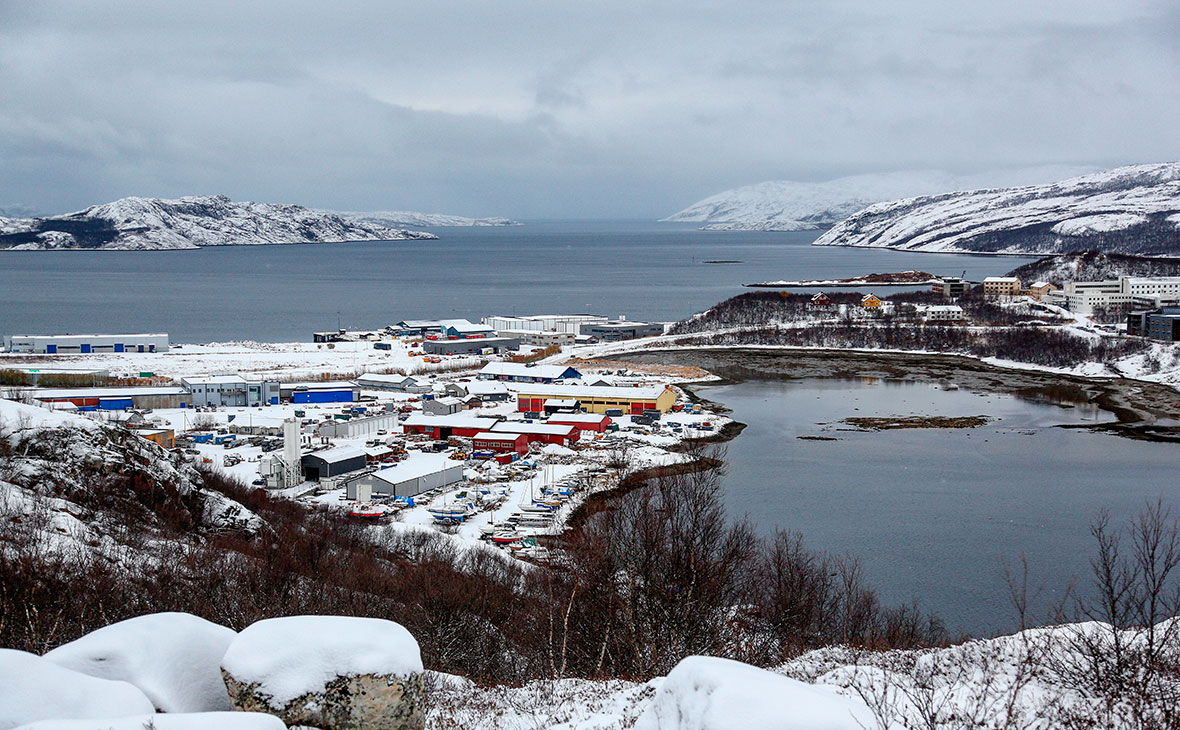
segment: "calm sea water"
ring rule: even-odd
[[[687,225],[640,222],[537,222],[510,228],[439,229],[440,241],[210,248],[167,252],[0,252],[0,333],[166,331],[179,343],[226,340],[307,341],[312,331],[336,327],[375,328],[406,318],[478,317],[495,313],[591,312],[657,320],[676,320],[743,291],[742,283],[772,279],[826,278],[909,269],[979,278],[1008,271],[1028,258],[908,253],[809,246],[816,233],[704,232]],[[731,444],[728,483],[736,514],[748,513],[768,532],[776,526],[802,531],[813,548],[861,556],[873,583],[890,603],[917,598],[952,626],[982,635],[1012,628],[1012,617],[1004,599],[1002,565],[1028,554],[1046,606],[1071,579],[1086,570],[1088,520],[1103,507],[1121,519],[1161,492],[1176,499],[1175,448],[1051,428],[1052,423],[1095,416],[1006,398],[901,386],[812,381],[801,383],[751,383],[712,389],[708,396],[729,405],[750,427]],[[835,432],[837,442],[799,441],[794,436],[819,433],[819,424],[852,416],[909,412],[999,415],[992,426],[968,431],[924,430],[871,433]],[[739,260],[733,264],[705,264],[716,259]]]
[[[337,327],[374,328],[409,318],[479,317],[490,314],[590,312],[636,319],[677,320],[743,291],[741,284],[772,279],[826,278],[916,268],[940,274],[980,277],[1010,271],[1028,258],[929,254],[808,246],[818,233],[704,232],[690,225],[641,222],[532,222],[518,227],[437,229],[440,240],[311,245],[218,247],[184,251],[140,252],[0,252],[0,333],[124,332],[163,331],[180,343],[248,339],[267,341],[307,341],[313,331]],[[706,264],[715,259],[736,259],[737,264]]]
[[[869,581],[890,605],[918,599],[922,607],[944,618],[949,628],[987,636],[1018,628],[1004,578],[1005,564],[1018,570],[1022,554],[1028,558],[1034,602],[1031,618],[1040,619],[1076,576],[1081,587],[1089,586],[1088,560],[1094,550],[1087,524],[1104,508],[1118,525],[1161,496],[1180,513],[1180,480],[1175,469],[1180,448],[1053,426],[1105,418],[1100,411],[1032,403],[1003,395],[941,390],[925,384],[878,381],[805,380],[794,382],[758,382],[699,389],[702,396],[726,404],[748,428],[728,446],[728,471],[725,481],[732,515],[746,515],[767,535],[777,528],[801,532],[811,548],[862,558]],[[848,417],[910,415],[995,416],[990,424],[972,429],[920,429],[858,432],[838,422]],[[801,435],[836,437],[837,441],[799,440]]]

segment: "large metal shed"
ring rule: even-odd
[[[359,486],[361,496],[382,497],[411,497],[428,490],[451,485],[463,481],[464,465],[439,454],[416,454],[406,461],[390,467],[356,477],[346,483],[346,499],[357,500]]]
[[[355,447],[339,447],[305,454],[301,459],[301,465],[305,480],[318,481],[325,478],[334,477],[364,468],[366,461],[366,454],[362,449]]]

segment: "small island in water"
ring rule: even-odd
[[[749,288],[836,287],[891,286],[909,286],[934,283],[939,277],[928,272],[913,270],[898,272],[872,273],[860,276],[821,280],[786,280],[752,283],[744,284]]]

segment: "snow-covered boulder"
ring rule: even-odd
[[[61,666],[99,678],[129,682],[141,690],[160,711],[171,713],[194,713],[232,710],[220,672],[220,662],[236,633],[230,629],[189,614],[181,613],[159,613],[141,616],[106,626],[45,654],[43,658]]]
[[[380,619],[325,616],[300,616],[264,620],[247,627],[234,639],[221,662],[222,672],[235,710],[273,712],[289,725],[308,725],[327,730],[362,727],[371,730],[419,730],[424,726],[423,685],[423,666],[417,642],[405,628],[396,623]]]
[[[63,667],[30,653],[8,649],[0,649],[0,730],[6,730],[35,721],[52,719],[116,717],[154,712],[153,704],[139,689],[125,682],[95,678]]]
[[[876,727],[872,714],[862,702],[838,695],[832,688],[808,684],[732,660],[697,656],[683,659],[663,681],[648,707],[640,716],[634,726],[634,730],[814,730],[868,730]]]
[[[46,720],[20,726],[17,730],[143,730],[148,727],[157,730],[286,730],[284,723],[278,718],[270,714],[242,712],[206,712],[202,713],[153,714],[83,720]]]

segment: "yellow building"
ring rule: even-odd
[[[1028,294],[1039,301],[1048,293],[1052,291],[1056,291],[1059,288],[1048,282],[1039,281],[1030,284]]]
[[[883,303],[881,299],[870,293],[862,297],[861,304],[862,308],[872,310],[881,310]]]
[[[1021,294],[1022,288],[1020,277],[986,277],[983,281],[983,293],[988,296],[1013,296]]]
[[[603,414],[610,409],[621,409],[625,415],[641,413],[645,410],[657,410],[663,413],[669,412],[676,401],[676,392],[669,387],[634,387],[522,384],[522,390],[518,392],[518,410],[525,412],[539,412],[543,410],[545,401],[552,399],[575,399],[586,412]]]

